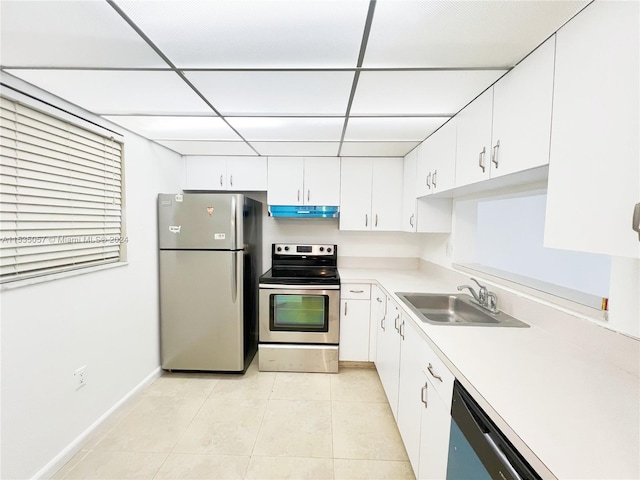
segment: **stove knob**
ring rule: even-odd
[[[279,252],[283,251],[282,250],[282,247],[277,247],[276,251],[277,250]]]
[[[332,250],[329,246],[327,249],[327,253],[331,253]]]
[[[319,247],[319,251],[322,252],[324,251],[324,247]]]
[[[285,251],[289,251],[289,247],[287,246],[285,246],[284,249]]]

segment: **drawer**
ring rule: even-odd
[[[424,363],[422,367],[425,375],[432,385],[447,408],[451,406],[454,376],[434,351],[429,348],[423,353],[423,359]]]
[[[343,299],[362,299],[366,300],[370,299],[371,284],[363,284],[347,283],[345,284],[341,284],[340,297]]]

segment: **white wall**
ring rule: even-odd
[[[98,272],[2,291],[1,296],[1,447],[2,467],[0,477],[8,479],[30,478],[46,466],[93,423],[159,367],[158,279],[157,270],[156,199],[157,192],[179,191],[180,186],[181,156],[133,134],[126,134],[125,155],[126,220],[128,241],[128,265]],[[76,391],[72,372],[86,364],[87,385]]]
[[[271,267],[271,244],[276,243],[321,243],[338,244],[338,257],[418,257],[421,250],[420,236],[415,234],[398,232],[366,232],[340,231],[338,227],[339,223],[337,219],[286,219],[269,217],[267,213],[266,193],[248,195],[263,203],[263,271]]]

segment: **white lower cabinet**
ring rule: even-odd
[[[419,465],[421,430],[420,419],[424,405],[421,400],[421,390],[424,384],[424,375],[421,367],[426,362],[425,349],[425,343],[411,320],[403,317],[400,330],[401,336],[400,375],[399,379],[398,410],[397,422],[414,474],[418,477]]]
[[[418,479],[442,479],[446,478],[450,423],[450,407],[454,377],[435,354],[419,329],[410,318],[403,314],[400,329],[401,341],[397,423],[414,473]]]
[[[424,390],[421,389],[423,403],[420,425],[420,444],[417,479],[441,480],[446,478],[451,419],[449,406],[451,398],[447,404],[440,396],[427,374],[423,370],[423,384]]]
[[[401,338],[399,332],[399,327],[401,319],[401,311],[397,304],[389,297],[387,297],[387,311],[385,316],[378,326],[377,331],[377,337],[376,358],[375,365],[396,422],[398,417],[398,391],[400,371],[400,356]]]
[[[341,288],[340,317],[340,334],[339,357],[339,361],[369,361],[369,350],[370,336],[369,332],[370,324],[370,284],[343,284]]]
[[[371,289],[370,312],[370,327],[369,350],[369,362],[376,362],[377,342],[378,330],[385,318],[387,307],[387,295],[381,288],[376,285],[372,285]]]

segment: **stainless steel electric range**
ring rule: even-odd
[[[337,373],[338,366],[340,279],[337,267],[337,246],[324,244],[310,245],[286,244],[272,244],[272,268],[259,278],[259,370],[264,371],[322,372]]]

